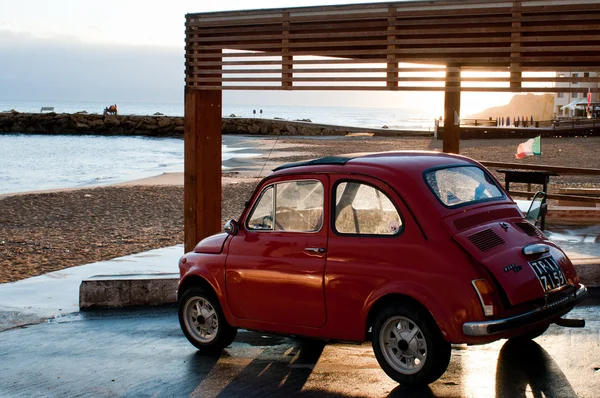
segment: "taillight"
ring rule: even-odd
[[[485,316],[490,317],[494,315],[494,307],[493,294],[494,290],[492,286],[489,282],[484,279],[476,279],[472,280],[472,284],[476,291],[480,300],[482,306],[483,312]]]

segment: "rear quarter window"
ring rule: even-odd
[[[504,194],[487,172],[476,166],[457,166],[452,167],[438,168],[424,172],[424,177],[427,184],[433,193],[442,204],[447,207],[456,207],[474,203],[503,198]]]

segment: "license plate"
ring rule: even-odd
[[[566,279],[560,267],[552,257],[546,257],[539,260],[529,262],[530,265],[538,278],[545,293],[547,292],[566,285],[567,283]]]

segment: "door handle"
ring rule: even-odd
[[[309,247],[308,247],[304,249],[304,251],[309,252],[313,252],[319,254],[325,253],[325,248]]]

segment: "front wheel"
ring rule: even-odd
[[[429,314],[414,305],[405,305],[397,304],[383,308],[376,317],[373,326],[372,342],[375,355],[381,367],[389,377],[402,384],[428,384],[438,379],[447,369],[451,354],[451,344],[444,340],[437,326]]]
[[[224,316],[217,298],[211,291],[201,287],[195,286],[184,291],[179,302],[179,319],[180,325],[185,335],[189,341],[203,353],[210,354],[217,354],[232,343],[235,338],[237,333],[237,329],[230,326],[227,322]]]

